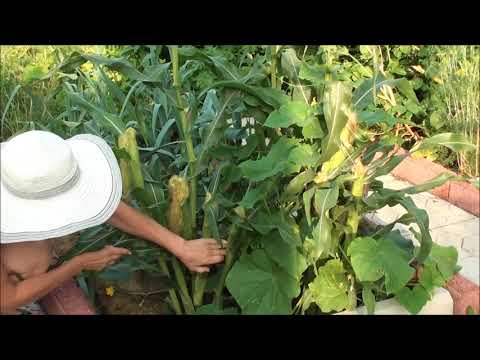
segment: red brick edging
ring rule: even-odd
[[[400,149],[397,154],[404,155],[408,155],[391,173],[396,178],[407,181],[415,185],[428,181],[441,174],[446,172],[455,175],[455,173],[438,164],[432,162],[424,158],[414,158],[409,156],[408,150]],[[443,185],[431,190],[430,193],[451,203],[477,216],[480,216],[480,191],[470,183],[454,181],[449,181]]]
[[[54,290],[42,299],[40,300],[40,304],[45,312],[49,315],[97,315],[93,307],[90,303],[82,289],[77,284],[75,280],[71,279],[63,284],[58,288]]]
[[[479,286],[457,273],[453,278],[453,279],[448,282],[445,287],[449,292],[454,302],[454,315],[465,315],[469,306],[471,306],[474,310],[475,314],[480,314],[480,290]]]

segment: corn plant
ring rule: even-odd
[[[132,248],[134,256],[123,261],[101,274],[105,279],[123,277],[139,270],[165,275],[169,282],[168,302],[176,314],[224,314],[228,313],[261,314],[326,313],[354,308],[361,302],[373,313],[376,300],[393,296],[412,313],[418,312],[429,298],[434,288],[442,285],[454,274],[457,255],[455,249],[436,246],[430,238],[427,213],[416,206],[409,195],[428,190],[454,178],[443,174],[427,183],[398,191],[386,189],[378,178],[387,174],[404,159],[394,151],[404,142],[402,136],[395,134],[394,128],[404,120],[389,112],[379,100],[385,94],[393,94],[413,103],[419,102],[407,79],[393,77],[383,67],[380,53],[373,48],[362,49],[372,55],[373,71],[359,63],[354,75],[346,76],[338,56],[348,56],[343,47],[294,47],[282,46],[260,47],[250,59],[234,64],[221,51],[214,48],[149,46],[128,48],[121,58],[75,53],[50,72],[50,76],[65,74],[61,91],[65,104],[64,118],[77,132],[91,132],[105,138],[115,151],[121,167],[124,186],[124,199],[186,239],[205,237],[229,240],[225,263],[214,267],[209,275],[192,274],[177,260],[153,245],[120,234],[120,241]],[[366,215],[384,207],[398,204],[406,210],[406,214],[392,224],[376,228],[365,222]],[[413,152],[441,144],[456,148],[470,146],[459,134],[441,134],[417,144]],[[93,245],[82,242],[70,255],[115,239],[109,228],[98,229],[101,239]],[[411,225],[414,240],[406,236],[397,228]],[[199,78],[202,69],[209,69],[210,79]],[[423,271],[415,278],[418,268]]]

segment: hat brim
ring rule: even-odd
[[[1,222],[0,243],[10,243],[43,240],[68,235],[84,229],[102,224],[110,218],[118,207],[122,193],[122,181],[119,167],[113,151],[103,139],[93,135],[77,135],[67,140],[78,163],[80,170],[80,177],[73,187],[66,192],[44,199],[27,199],[19,197],[9,191],[1,181]]]

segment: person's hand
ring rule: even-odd
[[[113,265],[117,261],[124,255],[131,255],[131,253],[128,249],[115,247],[108,245],[101,250],[93,252],[88,252],[80,255],[75,258],[79,262],[82,269],[85,270],[102,271],[105,267]]]
[[[185,265],[190,270],[196,272],[208,272],[209,269],[208,265],[211,265],[223,262],[227,250],[221,247],[215,239],[197,239],[183,242],[181,250],[178,257]],[[227,241],[223,241],[224,247],[227,245]]]

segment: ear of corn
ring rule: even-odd
[[[122,191],[124,198],[128,197],[130,192],[132,189],[132,177],[130,168],[129,161],[125,159],[119,159],[119,165],[121,173],[122,179]],[[121,134],[118,138],[117,144],[119,149],[127,150],[127,144],[128,140],[125,134]]]
[[[182,234],[183,228],[183,210],[182,208],[189,195],[189,189],[188,182],[183,178],[179,176],[175,175],[170,178],[169,183],[170,204],[168,212],[168,222],[170,230],[178,234]]]
[[[126,140],[126,150],[130,157],[130,165],[132,182],[132,186],[134,189],[137,188],[144,189],[144,181],[141,164],[136,138],[136,131],[132,128],[128,128],[124,133]]]
[[[188,183],[185,178],[175,175],[170,178],[168,188],[169,188],[170,202],[167,216],[168,218],[168,224],[171,231],[177,234],[181,235],[183,231],[183,210],[182,208],[189,195],[189,190]],[[184,274],[181,268],[179,261],[175,258],[172,259],[172,264],[176,281],[179,287],[180,294],[186,313],[190,314],[194,312],[194,306],[187,287]],[[171,298],[172,303],[175,300]]]
[[[122,178],[123,191],[122,191],[124,198],[128,198],[132,190],[139,189],[144,189],[144,182],[138,147],[136,140],[136,133],[133,128],[129,128],[118,137],[117,144],[119,148],[126,151],[130,158],[129,160],[124,159],[120,159],[119,162]]]

